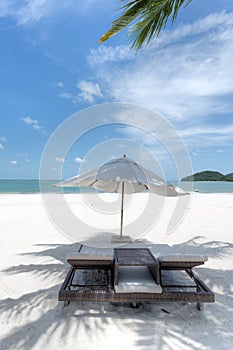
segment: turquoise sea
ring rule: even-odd
[[[60,192],[69,193],[80,193],[80,188],[57,188],[52,185],[60,181],[56,180],[41,180],[41,188],[39,180],[0,180],[0,193],[32,193],[47,192],[62,193]],[[178,182],[170,181],[171,184],[177,185],[185,190],[190,191],[192,188],[198,192],[203,193],[233,193],[233,182],[204,181],[192,182],[194,183],[186,182]],[[97,192],[93,189],[89,188],[82,188],[82,191],[89,192]]]
[[[48,193],[79,193],[82,191],[80,190],[87,192],[96,192],[96,190],[91,188],[83,188],[81,189],[77,187],[71,188],[60,188],[54,187],[54,183],[55,184],[59,182],[59,180],[40,180],[42,181],[36,180],[1,180],[0,178],[0,193],[21,193],[25,194],[34,193],[41,193],[39,192]]]

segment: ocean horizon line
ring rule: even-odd
[[[91,193],[96,192],[98,193],[103,192],[92,188],[86,187],[56,187],[53,185],[62,180],[55,179],[45,179],[41,180],[37,179],[0,179],[0,193],[39,193],[82,193],[80,192]],[[197,181],[193,182],[177,181],[166,181],[173,185],[181,188],[188,192],[213,193],[233,193],[233,182],[221,181]]]

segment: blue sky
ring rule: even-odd
[[[137,53],[131,49],[124,31],[101,46],[97,42],[100,36],[109,28],[110,24],[118,15],[121,2],[114,0],[88,0],[84,1],[68,0],[62,3],[54,0],[0,0],[0,41],[1,45],[0,64],[0,178],[38,178],[40,162],[43,150],[52,132],[71,115],[86,108],[104,103],[113,102],[131,103],[148,108],[159,113],[174,126],[185,142],[191,159],[194,171],[209,170],[218,170],[225,174],[233,171],[233,67],[232,63],[233,51],[233,3],[228,0],[216,0],[194,1],[186,8],[182,9],[173,27],[168,26],[161,34],[159,38]],[[81,161],[92,148],[105,140],[124,138],[139,142],[152,151],[150,142],[137,130],[123,126],[127,121],[121,120],[121,125],[96,129],[73,147],[66,159],[57,154],[51,167],[51,175],[57,164],[64,164],[65,176],[71,176],[75,174]],[[124,150],[117,151],[110,148],[107,157],[121,156]],[[136,157],[135,152],[128,145],[127,150],[129,156]],[[169,177],[173,177],[173,173],[166,170]]]

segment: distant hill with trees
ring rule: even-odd
[[[233,173],[227,174],[225,175],[219,172],[215,171],[201,171],[203,172],[198,172],[192,175],[182,178],[181,181],[233,181]]]

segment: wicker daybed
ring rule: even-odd
[[[119,249],[113,249],[93,251],[89,250],[83,245],[78,253],[72,253],[67,256],[67,261],[71,266],[67,275],[59,291],[58,300],[61,301],[66,305],[71,301],[92,302],[104,302],[127,303],[138,304],[146,302],[179,302],[196,303],[199,310],[203,309],[203,303],[211,303],[215,301],[215,295],[193,271],[193,267],[201,265],[207,260],[207,256],[174,254],[170,247],[166,245],[132,245]]]

